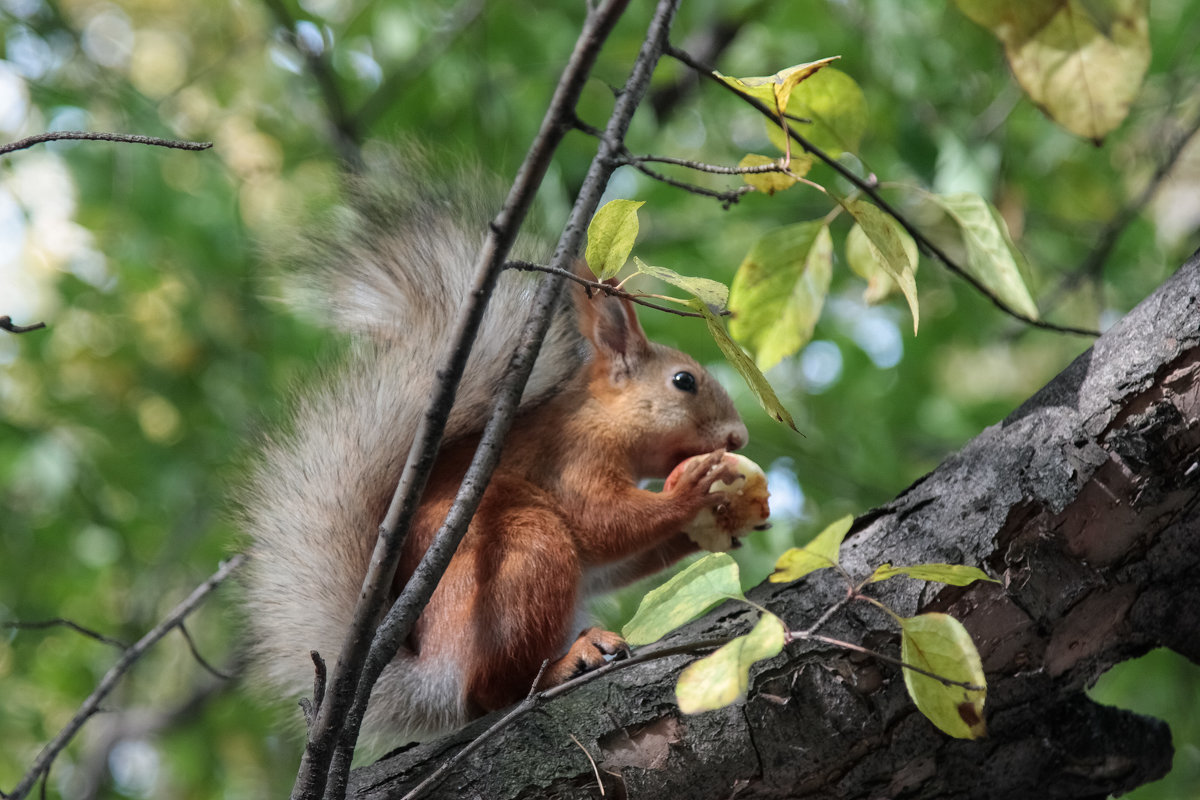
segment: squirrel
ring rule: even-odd
[[[432,739],[526,696],[547,659],[538,688],[555,686],[628,650],[619,634],[580,626],[585,599],[660,570],[699,549],[681,530],[699,512],[722,499],[709,491],[713,481],[733,479],[722,455],[745,444],[749,434],[725,391],[693,358],[647,339],[629,300],[573,286],[557,308],[497,467],[471,525],[413,632],[373,689],[363,726],[365,735],[393,737],[396,742]],[[241,501],[241,524],[249,539],[249,564],[243,580],[252,662],[265,682],[293,696],[312,690],[312,650],[328,656],[341,650],[382,521],[430,393],[456,310],[471,289],[476,253],[489,220],[471,179],[437,183],[409,156],[352,183],[337,233],[308,241],[306,256],[333,329],[351,334],[349,351],[337,366],[320,373],[298,392],[289,430],[263,441]],[[509,270],[501,276],[463,376],[438,457],[404,547],[390,599],[397,597],[453,503],[534,293],[529,277]],[[639,489],[642,480],[664,477],[684,459],[707,453],[687,466],[669,491]]]

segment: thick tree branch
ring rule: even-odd
[[[1091,798],[1124,791],[1161,776],[1170,766],[1170,735],[1162,723],[1092,703],[1083,690],[1111,665],[1163,645],[1200,662],[1200,552],[1192,545],[1200,522],[1200,258],[1196,258],[1025,404],[886,505],[860,517],[840,559],[849,574],[866,577],[879,563],[957,562],[984,566],[1004,583],[955,588],[897,578],[870,588],[898,612],[945,611],[963,620],[979,647],[989,683],[987,740],[951,741],[914,710],[898,670],[871,657],[847,653],[812,637],[753,669],[747,700],[721,711],[683,717],[674,705],[672,684],[689,657],[681,655],[615,671],[541,706],[539,714],[522,716],[451,770],[427,797],[576,797],[596,791],[591,766],[569,739],[576,737],[597,759],[606,787],[627,797],[746,797]],[[795,628],[820,619],[828,637],[892,654],[898,649],[894,627],[873,607],[845,603],[845,581],[824,571],[793,585],[763,585],[749,595]],[[399,796],[493,724],[489,717],[447,739],[406,750],[356,773],[351,792],[357,797]],[[725,637],[749,629],[757,613],[728,604],[662,643]]]

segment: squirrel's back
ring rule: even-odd
[[[314,672],[308,650],[315,649],[332,665],[348,629],[382,519],[400,475],[456,320],[474,281],[476,255],[492,215],[499,206],[485,207],[486,181],[461,178],[452,185],[433,182],[420,155],[373,164],[366,177],[354,179],[331,227],[307,238],[300,258],[312,283],[313,309],[335,333],[349,334],[349,351],[337,364],[319,370],[298,388],[288,429],[265,438],[240,501],[242,527],[250,539],[250,561],[244,580],[252,664],[259,677],[287,696],[311,693]],[[467,366],[447,428],[448,441],[479,431],[515,346],[533,297],[533,281],[511,270],[501,276]],[[466,720],[454,694],[453,676],[433,670],[404,684],[405,671],[388,670],[377,687],[367,726],[407,730],[416,736],[455,727]],[[574,375],[583,361],[584,345],[565,302],[553,324],[523,398],[524,405],[537,403]]]

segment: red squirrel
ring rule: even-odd
[[[547,659],[540,687],[550,687],[597,666],[626,647],[619,635],[590,626],[579,633],[586,598],[660,570],[698,549],[680,530],[701,510],[722,500],[708,491],[715,480],[734,478],[720,456],[747,443],[747,431],[723,388],[688,355],[647,340],[629,301],[573,286],[555,316],[498,466],[468,531],[406,645],[381,675],[369,704],[363,731],[395,742],[432,738],[525,697]],[[474,256],[488,217],[453,190],[435,188],[410,166],[383,170],[353,186],[340,231],[313,244],[316,284],[336,327],[353,335],[344,362],[301,388],[289,431],[265,440],[242,501],[242,523],[250,538],[250,565],[244,582],[253,656],[260,677],[293,696],[312,691],[312,649],[329,658],[339,652],[383,518],[441,359],[439,351],[473,280]],[[398,594],[446,515],[474,450],[491,398],[515,344],[533,293],[527,275],[502,275],[460,387],[441,451],[407,540],[392,592]],[[639,480],[664,477],[682,460],[704,453],[667,492],[639,489]]]

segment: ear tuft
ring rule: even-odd
[[[592,290],[590,299],[582,288],[576,295],[576,302],[580,331],[592,343],[598,363],[607,363],[610,372],[614,378],[626,376],[638,367],[649,354],[650,345],[638,320],[632,303],[627,299],[608,295],[602,291]],[[615,286],[615,282],[609,279],[608,284]]]

